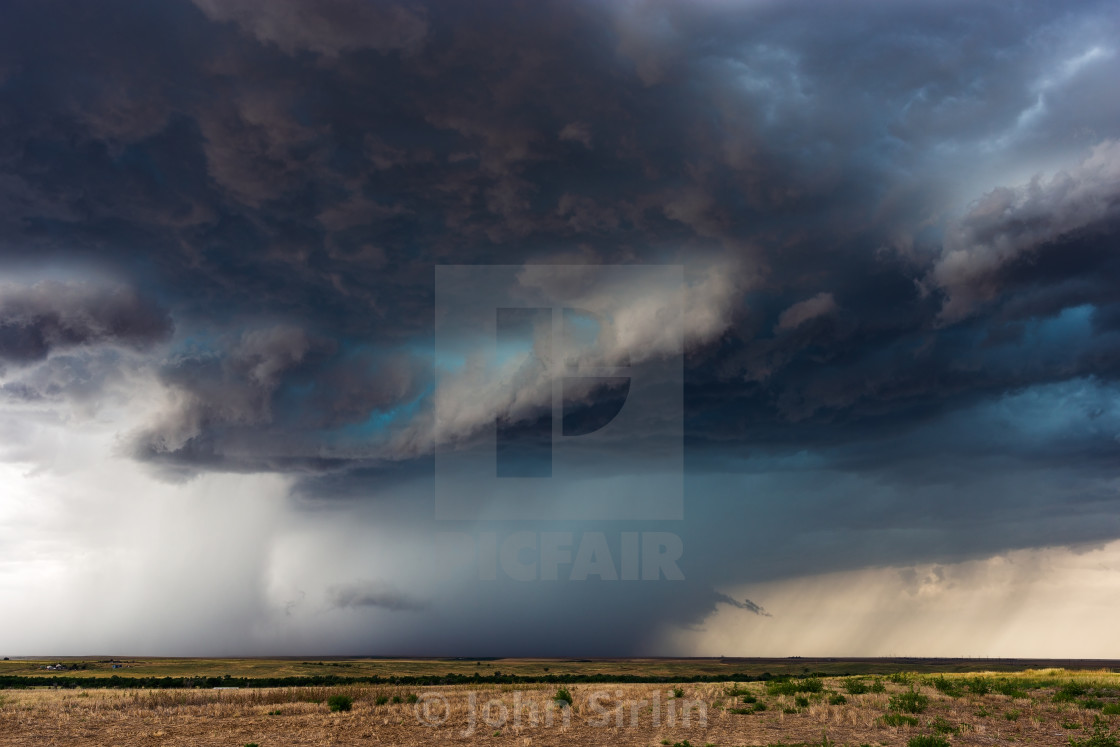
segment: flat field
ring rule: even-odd
[[[828,675],[889,674],[904,671],[922,673],[989,671],[1019,671],[1044,668],[1093,669],[1120,668],[1120,662],[1104,660],[1058,660],[930,658],[670,658],[569,659],[523,658],[484,659],[468,658],[239,658],[229,659],[91,656],[87,657],[20,658],[0,661],[0,676],[69,677],[219,677],[258,678],[334,676],[347,678],[366,677],[441,677],[449,674],[490,677],[496,674],[530,678],[567,675],[586,676],[592,675],[678,678],[703,677],[730,677],[739,674],[755,677],[768,673],[775,676],[820,673]],[[63,672],[45,669],[60,664],[67,668]]]
[[[553,683],[486,684],[424,687],[376,684],[311,687],[218,689],[103,689],[93,681],[79,690],[38,687],[0,691],[0,745],[332,745],[371,744],[396,745],[474,744],[528,747],[560,745],[680,746],[779,745],[974,745],[1023,744],[1110,747],[1120,735],[1120,674],[1109,670],[1040,669],[1015,672],[931,673],[777,678],[769,681],[635,684],[576,683],[564,687],[572,705],[555,700],[561,688]],[[332,695],[342,710],[331,710]]]

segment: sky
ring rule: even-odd
[[[1120,12],[1115,3],[823,2],[794,0],[409,2],[358,0],[9,0],[0,13],[0,655],[855,656],[1120,657],[1120,479]]]

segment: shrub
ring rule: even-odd
[[[405,698],[405,702],[409,704],[415,704],[418,700],[418,695],[414,693],[409,693]]]
[[[955,698],[963,696],[963,689],[961,684],[958,680],[948,679],[943,676],[931,680],[931,684],[941,693]]]
[[[847,700],[842,694],[834,693],[829,695],[828,702],[831,705],[842,705],[846,704]]]
[[[757,698],[749,693],[741,696],[740,700],[744,703],[751,704],[757,702]]]
[[[847,678],[844,682],[844,686],[848,693],[852,695],[856,695],[863,694],[868,692],[868,688],[866,684],[862,679],[854,678]]]
[[[795,696],[795,705],[799,708],[807,708],[809,704],[808,698],[803,696]]]
[[[1004,718],[1009,721],[1017,721],[1020,715],[1020,711],[1016,710],[1010,710],[1004,713]]]
[[[759,712],[766,711],[767,707],[766,703],[760,701],[753,704],[752,708],[754,712]]]
[[[879,678],[875,678],[869,687],[869,692],[874,693],[881,693],[885,692],[885,686]]]
[[[894,727],[909,726],[917,726],[919,722],[917,718],[896,713],[888,713],[881,717],[882,720],[885,725]]]
[[[559,688],[554,696],[553,700],[558,704],[562,703],[571,706],[573,703],[573,698],[569,691],[565,688]]]
[[[985,718],[991,715],[989,711],[984,707],[982,706],[977,709],[974,716],[981,718]]]
[[[994,681],[992,688],[994,691],[1006,696],[1014,698],[1023,698],[1027,697],[1027,693],[1016,683],[1010,680],[1003,679]]]
[[[797,685],[796,681],[785,679],[776,679],[767,682],[766,688],[768,694],[775,695],[794,695],[797,691]]]
[[[912,738],[907,743],[908,747],[950,747],[949,741],[942,737],[934,735],[920,735]]]
[[[969,691],[975,695],[985,695],[992,691],[991,684],[986,678],[974,677],[975,678],[970,678],[966,681]]]
[[[898,684],[908,684],[912,682],[912,677],[906,673],[896,672],[887,676],[887,679],[892,682]]]
[[[1070,682],[1065,684],[1057,691],[1053,697],[1053,702],[1068,702],[1088,693],[1088,689],[1085,685],[1075,682]]]
[[[1101,710],[1105,705],[1103,701],[1097,698],[1087,698],[1081,701],[1082,707],[1086,709]]]
[[[346,695],[338,694],[330,696],[327,701],[328,706],[331,712],[350,711],[353,703],[352,698]]]
[[[389,701],[389,697],[385,695],[377,695],[374,701],[376,706],[386,705]]]
[[[1120,747],[1120,741],[1118,741],[1117,735],[1109,730],[1105,722],[1098,717],[1095,721],[1093,735],[1084,740],[1076,740],[1071,737],[1069,740],[1070,747]]]
[[[957,733],[958,728],[953,726],[950,722],[940,716],[928,725],[933,729],[933,731],[943,734]]]
[[[677,687],[672,689],[672,694],[673,698],[684,698],[684,693],[683,688]]]
[[[924,711],[928,704],[928,697],[911,688],[909,691],[891,696],[888,707],[894,711],[909,713],[920,713]]]
[[[794,695],[798,693],[819,693],[823,691],[823,681],[816,677],[799,680],[773,680],[767,683],[767,689],[770,694],[777,695]]]

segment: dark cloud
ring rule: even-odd
[[[69,404],[93,409],[114,386],[144,392],[118,441],[130,456],[173,477],[274,471],[293,481],[291,504],[311,516],[371,503],[384,511],[369,524],[430,538],[435,402],[435,265],[685,265],[684,374],[687,583],[667,589],[471,587],[485,605],[413,590],[419,579],[335,587],[327,599],[351,616],[404,608],[427,620],[395,638],[400,651],[440,635],[446,646],[561,653],[638,651],[662,625],[697,626],[721,604],[763,616],[763,609],[715,589],[821,571],[1120,537],[1108,481],[1117,464],[1116,384],[1120,373],[1120,266],[1118,259],[1120,18],[1112,4],[822,3],[359,2],[355,0],[107,1],[96,6],[17,0],[4,6],[0,44],[0,393],[19,418]],[[523,372],[514,385],[464,366],[457,382],[456,438],[476,445],[502,416],[529,418],[546,380]],[[575,282],[581,304],[607,298],[631,313],[604,355],[617,361],[666,354],[665,327],[649,309],[661,293],[637,286],[597,295]],[[586,430],[618,410],[619,386],[581,389],[573,422]],[[453,631],[433,615],[448,604],[472,610]],[[526,287],[551,278],[530,270]]]
[[[772,617],[771,613],[767,612],[764,608],[749,599],[745,599],[741,601],[737,600],[725,595],[719,595],[719,601],[736,608],[748,611],[760,616],[767,617]]]
[[[373,582],[332,586],[328,591],[328,601],[331,606],[338,609],[373,607],[396,611],[421,611],[427,609],[429,605],[385,584]]]
[[[26,363],[43,360],[54,351],[99,344],[114,344],[141,350],[169,338],[173,328],[167,311],[128,288],[103,288],[84,283],[67,283],[55,281],[43,281],[30,285],[0,284],[0,359],[12,363]]]
[[[1094,147],[1089,155],[1072,170],[1059,172],[1046,181],[1037,176],[1026,186],[1000,187],[984,196],[954,225],[947,230],[943,255],[934,267],[931,280],[943,289],[947,297],[940,319],[947,322],[957,321],[974,312],[976,306],[997,297],[1015,280],[1022,282],[1023,273],[1015,268],[1041,264],[1037,255],[1044,250],[1069,253],[1068,245],[1074,241],[1111,240],[1120,214],[1120,142],[1106,141]],[[1064,280],[1059,267],[1026,267],[1030,275],[1054,285]],[[1066,298],[1050,306],[1050,314],[1077,303],[1076,297],[1066,293]]]
[[[380,416],[400,426],[394,415],[400,403],[417,399],[430,383],[430,370],[422,363],[400,353],[383,353],[311,334],[299,326],[282,324],[246,330],[222,338],[219,344],[177,354],[164,364],[160,377],[177,404],[133,439],[133,452],[140,458],[181,469],[212,468],[243,470],[327,469],[348,462],[362,463],[380,456],[385,439],[382,426],[363,427]]]
[[[274,44],[289,54],[305,50],[332,57],[344,52],[363,49],[385,51],[414,49],[422,43],[426,34],[424,14],[397,4],[371,4],[348,0],[331,0],[316,2],[308,0],[280,0],[276,2],[264,2],[260,0],[235,0],[231,2],[216,2],[212,0],[196,0],[196,4],[211,18],[218,21],[234,21],[244,30],[262,42]]]

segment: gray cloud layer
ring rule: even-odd
[[[30,285],[0,284],[0,359],[19,364],[43,360],[53,351],[92,345],[115,344],[133,348],[144,348],[170,337],[173,327],[168,313],[152,301],[127,288],[103,288],[88,284],[43,281]]]
[[[654,645],[663,628],[697,626],[720,606],[762,617],[762,606],[736,601],[729,590],[826,569],[971,558],[1015,548],[1102,542],[1120,535],[1112,486],[1120,424],[1113,406],[1120,369],[1120,265],[1116,258],[1120,123],[1120,19],[1112,3],[981,5],[973,3],[415,3],[113,0],[97,7],[16,0],[0,14],[0,388],[4,436],[40,475],[65,469],[32,434],[59,422],[77,443],[101,419],[122,423],[110,441],[140,475],[150,471],[186,494],[212,482],[279,474],[291,491],[282,507],[300,520],[328,515],[438,550],[431,505],[436,264],[684,265],[685,523],[635,528],[679,532],[686,543],[686,583],[650,589],[484,587],[454,576],[462,598],[431,580],[455,575],[420,558],[383,590],[351,581],[376,576],[315,560],[325,570],[291,592],[319,592],[356,627],[338,639],[356,648],[371,639],[362,616],[409,612],[409,628],[383,632],[399,651],[439,638],[450,649],[623,653]],[[496,413],[530,422],[545,379],[515,371],[503,379],[465,368],[453,379],[457,438],[471,444],[489,431]],[[603,353],[618,360],[667,354],[655,291],[637,287],[572,291],[579,306],[620,315]],[[550,283],[548,272],[528,269],[526,288]],[[243,559],[249,573],[283,553]],[[580,405],[607,407],[589,387]]]

